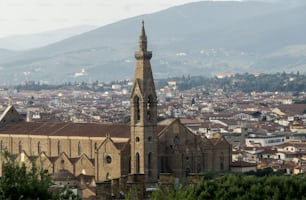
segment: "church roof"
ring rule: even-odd
[[[126,146],[128,142],[115,142],[114,145],[115,145],[117,149],[122,150],[123,150],[125,146]]]
[[[7,107],[0,116],[0,121],[4,120],[3,119],[9,111],[13,106],[11,105]]]
[[[86,123],[77,123],[55,122],[13,122],[15,123],[10,123],[0,128],[0,134],[23,135],[31,135],[54,136],[64,136],[97,137],[106,137],[108,133],[111,138],[130,138],[130,126],[123,124],[108,124]],[[162,126],[157,126],[157,133],[161,132],[166,126],[160,125]]]
[[[129,125],[116,125],[106,124],[84,123],[75,123],[53,122],[16,122],[14,123],[10,123],[0,129],[0,134],[20,134],[25,135],[29,134],[34,135],[57,136],[76,136],[99,137],[105,137],[108,133],[112,138],[116,137],[123,138],[129,138],[130,133],[130,129]]]

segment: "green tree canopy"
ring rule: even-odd
[[[152,199],[157,200],[171,200],[169,199],[184,200],[186,199],[191,200],[220,199],[232,200],[249,200],[276,199],[274,200],[283,199],[289,200],[294,199],[306,199],[306,178],[303,176],[275,176],[277,175],[258,177],[239,174],[229,174],[222,177],[218,177],[212,180],[203,180],[195,186],[192,185],[185,188],[181,187],[179,190],[165,189],[161,189],[152,194]]]
[[[14,161],[8,153],[4,152],[1,156],[2,156],[2,175],[0,178],[0,200],[4,199],[7,200],[36,199],[34,200],[55,199],[69,199],[73,200],[75,199],[80,199],[75,195],[67,188],[63,188],[52,193],[49,189],[52,184],[52,180],[51,176],[48,171],[43,169],[39,169],[34,163],[31,168],[27,168],[24,163],[20,164]]]

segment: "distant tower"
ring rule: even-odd
[[[154,81],[151,68],[150,60],[152,57],[152,52],[147,50],[147,38],[145,33],[144,22],[142,22],[141,35],[140,33],[139,50],[134,54],[137,61],[135,70],[133,87],[130,99],[131,105],[131,141],[131,174],[145,174],[146,181],[152,181],[157,180],[158,173],[157,130],[157,99],[155,89]]]

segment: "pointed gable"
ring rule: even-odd
[[[0,118],[0,127],[11,122],[16,122],[21,120],[22,119],[20,115],[17,111],[13,105],[9,105],[1,115]]]
[[[74,164],[74,175],[77,176],[81,174],[85,175],[89,175],[94,176],[95,174],[94,165],[91,161],[86,154],[82,154],[76,161]]]
[[[26,167],[28,172],[31,169],[32,165],[31,159],[30,158],[25,151],[22,151],[15,159],[15,160],[21,167],[24,164]]]
[[[193,133],[186,127],[181,123],[179,119],[175,119],[172,121],[164,127],[160,126],[161,130],[158,134],[158,136],[161,140],[166,134],[170,134],[172,136],[180,135],[186,137],[187,137],[187,135],[191,136],[195,136],[195,134]]]
[[[62,152],[54,162],[53,164],[54,166],[54,173],[55,173],[62,169],[68,170],[71,173],[73,173],[73,165],[69,158],[65,152]]]
[[[36,166],[40,169],[48,170],[49,173],[52,173],[53,171],[53,164],[49,158],[46,154],[45,152],[41,152],[38,156],[35,161]]]
[[[137,79],[135,79],[134,82],[131,94],[131,98],[133,98],[136,94],[142,101],[143,99],[143,92],[141,86],[141,80]]]
[[[159,142],[159,147],[160,151],[175,151],[182,152],[186,151],[186,147],[188,146],[188,151],[196,151],[197,145],[201,140],[201,139],[181,123],[179,119],[175,119],[158,134]]]
[[[127,144],[125,145],[121,143],[116,144],[111,138],[109,134],[97,149],[96,152],[95,168],[99,168],[99,172],[97,176],[97,181],[102,181],[110,179],[117,178],[121,177],[121,167],[122,169],[121,162],[121,150],[126,149],[123,147],[128,147],[129,145]]]
[[[223,137],[225,136],[219,135],[218,137],[209,139],[214,146],[224,147],[228,147],[227,148],[231,146],[229,142]]]
[[[103,150],[104,148],[104,151],[109,150],[107,151],[112,151],[114,150],[119,151],[119,150],[116,146],[114,141],[111,139],[110,135],[107,135],[103,142],[100,145],[97,149],[97,152],[99,152]]]

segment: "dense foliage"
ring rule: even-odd
[[[2,164],[2,175],[0,178],[0,200],[31,199],[41,200],[44,199],[67,199],[76,200],[80,199],[78,196],[73,194],[69,188],[63,188],[52,191],[49,190],[52,183],[51,175],[49,174],[47,170],[41,169],[33,165],[30,169],[26,167],[24,163],[19,164],[11,159],[11,156],[5,151],[2,156],[4,162]]]
[[[48,189],[51,184],[51,178],[46,170],[38,170],[38,168],[34,166],[28,170],[24,164],[20,165],[15,162],[11,161],[11,159],[5,159],[5,161],[2,165],[2,176],[0,179],[0,199],[51,199],[52,195],[49,193]]]
[[[210,180],[202,180],[198,185],[192,186],[192,185],[185,188],[181,187],[179,190],[165,189],[161,189],[152,194],[152,199],[165,200],[169,200],[173,199],[180,200],[194,200],[217,199],[224,199],[228,200],[232,199],[239,200],[249,200],[276,199],[274,200],[283,199],[306,199],[306,178],[303,176],[274,176],[276,175],[259,177],[255,176],[250,176],[239,174],[230,174]]]
[[[305,91],[306,85],[306,75],[302,75],[299,73],[291,73],[261,74],[257,75],[245,73],[246,74],[236,74],[232,76],[221,78],[213,77],[215,78],[210,78],[201,76],[189,77],[173,78],[173,80],[177,81],[179,89],[182,90],[200,87],[206,88],[207,90],[216,89],[222,89],[225,91],[237,91],[250,92],[254,91],[258,92],[262,92],[269,91],[267,92],[284,91],[296,91],[298,92]]]

